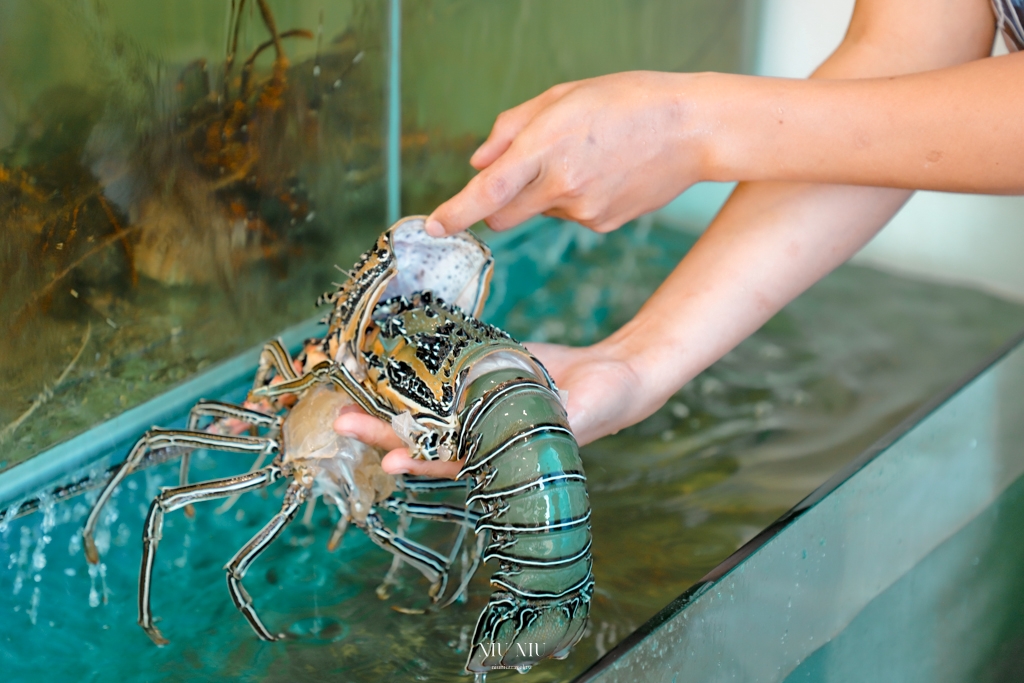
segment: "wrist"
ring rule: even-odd
[[[747,180],[751,170],[745,166],[748,160],[741,150],[753,151],[761,134],[756,128],[756,111],[766,95],[760,86],[764,79],[732,74],[714,73],[696,74],[685,95],[691,104],[688,138],[689,152],[698,165],[699,181],[730,182]]]
[[[737,132],[725,122],[733,100],[744,96],[745,90],[735,87],[733,75],[711,72],[690,74],[679,74],[681,81],[674,83],[671,98],[674,118],[678,123],[672,153],[680,167],[677,171],[681,177],[697,182],[704,181],[734,181],[735,171],[729,165],[730,156],[725,153],[732,143],[728,140]]]
[[[641,319],[635,318],[592,348],[602,356],[622,366],[630,378],[634,402],[629,411],[637,413],[630,422],[639,421],[656,411],[687,381],[684,354],[680,354],[669,340],[660,339],[661,332],[644,323]]]

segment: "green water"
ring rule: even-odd
[[[514,673],[489,675],[487,680],[568,681],[936,391],[961,375],[1024,324],[1024,308],[969,290],[918,283],[855,267],[843,267],[788,307],[742,346],[684,388],[664,409],[640,425],[582,450],[593,510],[596,593],[589,632],[567,660],[546,662],[521,679]],[[135,597],[143,512],[157,486],[174,480],[173,468],[165,466],[134,475],[116,496],[101,530],[108,602],[103,604],[100,577],[90,577],[76,535],[86,513],[87,499],[56,505],[50,513],[12,522],[0,535],[0,557],[10,558],[0,577],[0,662],[10,681],[49,679],[142,681],[217,680],[308,681],[451,680],[460,674],[468,636],[489,592],[482,575],[473,583],[469,602],[430,616],[410,616],[393,611],[388,605],[423,605],[426,586],[410,572],[390,602],[381,602],[373,591],[391,560],[353,529],[336,555],[325,551],[331,520],[323,506],[314,511],[309,528],[297,521],[251,570],[245,582],[265,620],[295,639],[270,645],[257,640],[229,600],[221,567],[280,505],[280,491],[246,497],[226,515],[201,506],[194,521],[172,513],[156,562],[153,606],[171,646],[156,649],[135,623]],[[493,239],[498,267],[487,317],[522,338],[585,343],[604,334],[629,316],[692,243],[691,236],[646,222],[603,237],[554,221],[541,221],[525,232]],[[220,455],[197,458],[195,476],[205,478],[245,470],[250,463]],[[440,545],[446,530],[421,526],[416,533]]]

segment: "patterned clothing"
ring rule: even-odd
[[[1024,50],[1024,0],[991,0],[994,9],[997,17],[998,27],[1004,33],[1006,46],[1012,52]]]

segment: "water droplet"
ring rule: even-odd
[[[38,609],[40,601],[40,589],[37,585],[33,591],[31,599],[30,607],[27,613],[33,626],[36,624],[38,613]]]

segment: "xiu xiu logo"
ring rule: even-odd
[[[502,660],[506,657],[514,658],[519,657],[536,659],[542,657],[544,643],[528,642],[517,642],[510,646],[497,642],[482,642],[477,645],[484,656],[484,661],[491,659]],[[497,669],[516,669],[529,668],[529,665],[507,665],[491,667]]]

